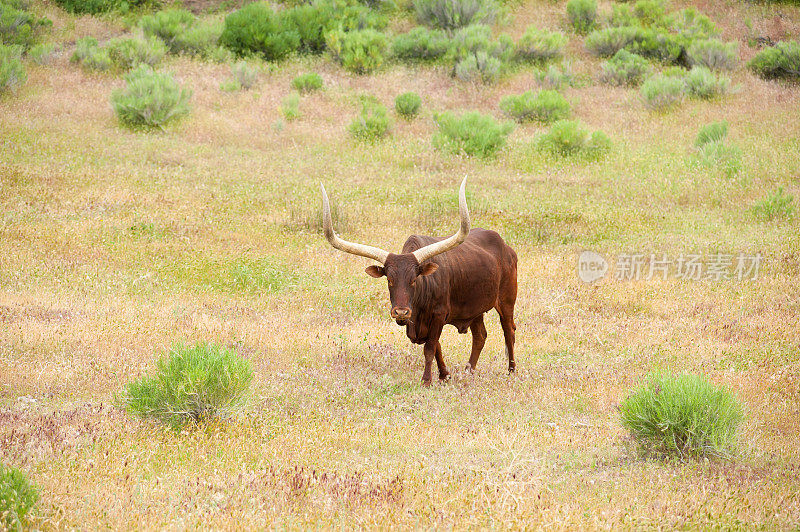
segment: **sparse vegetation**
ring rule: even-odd
[[[440,130],[433,136],[433,143],[435,147],[455,154],[462,154],[487,159],[494,157],[501,148],[505,147],[507,137],[514,128],[513,123],[509,122],[499,122],[489,115],[482,114],[478,112],[469,112],[459,115],[450,112],[446,112],[433,117]]]
[[[118,118],[123,125],[134,129],[141,128],[145,129],[160,128],[188,114],[191,92],[180,87],[171,74],[160,72],[155,72],[149,67],[143,65],[125,76],[126,87],[113,92],[111,101]]]
[[[579,157],[586,159],[596,159],[605,154],[611,148],[611,140],[601,131],[590,132],[576,121],[566,120],[560,120],[552,125],[549,131],[538,138],[537,147],[542,150],[558,156]]]
[[[387,136],[390,130],[392,124],[386,107],[370,99],[366,99],[362,101],[361,112],[351,123],[348,128],[350,133],[355,139],[365,142],[375,142]]]
[[[28,52],[28,57],[35,63],[41,65],[49,64],[51,61],[57,50],[56,44],[51,43],[42,43],[32,46]]]
[[[18,45],[4,45],[0,44],[0,95],[9,92],[14,92],[27,81],[27,74],[21,60],[22,52],[22,47]]]
[[[128,384],[123,403],[129,412],[141,417],[152,417],[176,429],[190,423],[206,421],[221,414],[225,414],[242,405],[247,395],[253,376],[251,364],[231,350],[214,344],[200,343],[193,345],[176,345],[156,362],[156,374],[151,377],[143,377]]]
[[[292,121],[297,120],[300,116],[299,104],[300,100],[300,96],[296,91],[288,95],[282,100],[281,111],[284,117],[288,121]]]
[[[568,65],[561,66],[551,65],[545,70],[536,72],[535,76],[538,82],[545,87],[556,90],[561,90],[568,86],[573,86],[576,80]]]
[[[313,72],[309,72],[298,76],[293,79],[292,84],[293,88],[302,93],[314,92],[323,88],[323,81],[320,75]]]
[[[709,124],[701,128],[695,140],[696,155],[695,162],[705,168],[719,172],[729,178],[734,176],[742,170],[742,156],[741,149],[734,145],[728,144],[726,140],[728,133],[728,122],[718,122]]]
[[[258,71],[257,67],[246,61],[240,60],[231,65],[232,82],[238,90],[239,89],[249,90],[256,85],[258,78]]]
[[[567,37],[563,34],[559,32],[552,32],[538,29],[530,25],[516,46],[516,56],[523,60],[533,62],[543,62],[559,58],[562,56],[564,46],[567,44]]]
[[[611,85],[622,86],[636,86],[640,85],[643,79],[650,71],[650,66],[646,59],[620,48],[612,58],[602,63],[601,81]]]
[[[765,198],[755,203],[751,209],[755,217],[763,220],[786,219],[790,219],[794,217],[795,213],[794,197],[790,194],[784,191],[783,187],[779,187],[774,191],[767,194]]]
[[[597,0],[569,0],[566,5],[568,22],[574,31],[579,34],[585,34],[592,30],[596,25],[597,7]]]
[[[422,101],[419,95],[414,92],[407,92],[398,96],[395,100],[395,109],[398,115],[404,118],[409,119],[416,117],[420,109]]]
[[[733,394],[725,388],[716,386],[703,377],[689,374],[674,375],[666,374],[651,374],[646,384],[629,395],[620,405],[621,421],[643,453],[660,457],[676,456],[680,458],[711,457],[730,457],[735,451],[738,428],[743,418],[743,408]]]
[[[569,117],[571,111],[569,103],[561,94],[554,90],[545,90],[536,93],[529,91],[519,95],[512,95],[504,97],[500,102],[500,108],[506,115],[518,122],[536,121],[542,123],[549,123]]]
[[[748,67],[759,76],[766,79],[780,79],[778,78],[800,80],[800,43],[796,41],[784,41],[761,51],[748,63]]]

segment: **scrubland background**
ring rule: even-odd
[[[573,70],[591,82],[564,90],[579,121],[612,137],[613,148],[596,162],[554,158],[532,148],[543,126],[519,125],[496,160],[486,162],[439,152],[431,144],[434,111],[474,109],[497,115],[499,98],[537,87],[531,70],[522,69],[489,86],[456,82],[445,68],[390,65],[367,77],[347,73],[325,56],[293,58],[267,67],[252,91],[222,92],[229,66],[171,56],[165,67],[193,91],[191,116],[159,133],[132,132],[120,127],[109,104],[110,91],[124,84],[120,77],[88,73],[67,60],[75,40],[88,34],[103,39],[126,31],[118,17],[75,17],[43,2],[62,52],[51,65],[28,67],[28,84],[0,104],[0,459],[25,471],[43,491],[33,524],[44,529],[393,527],[412,528],[794,528],[800,523],[800,331],[800,227],[798,218],[762,221],[749,208],[778,187],[800,194],[800,86],[761,80],[741,66],[731,76],[740,89],[718,102],[689,101],[666,115],[646,111],[636,91],[595,82],[599,61],[584,50],[581,38],[571,34],[567,51]],[[325,184],[338,209],[337,229],[344,237],[397,251],[411,233],[445,235],[457,229],[456,186],[466,174],[473,225],[497,230],[519,254],[517,374],[508,376],[498,317],[487,315],[488,340],[475,375],[463,374],[471,339],[447,327],[441,341],[453,381],[426,389],[421,386],[422,352],[389,318],[386,285],[363,274],[368,261],[332,250],[319,232],[319,182]],[[660,462],[637,457],[618,421],[618,402],[653,369],[701,373],[732,390],[748,408],[738,453],[731,461]],[[113,403],[128,381],[151,370],[154,359],[179,340],[216,342],[234,348],[254,365],[253,397],[241,416],[180,433],[129,417]],[[684,281],[675,279],[584,284],[576,275],[577,255],[588,248],[611,258],[622,253],[760,253],[765,257],[758,280]],[[798,7],[731,1],[673,1],[674,7],[696,6],[716,22],[726,40],[739,40],[743,61],[756,53],[744,43],[753,36],[783,38],[800,34]],[[423,115],[412,123],[397,119],[390,137],[374,145],[358,143],[346,132],[364,93],[388,105],[407,89],[423,96]],[[700,125],[727,119],[731,140],[743,150],[743,172],[733,179],[689,164],[692,143]],[[517,39],[529,24],[558,30],[564,25],[564,2],[526,0],[512,6],[505,31]],[[301,119],[283,122],[279,109],[296,74],[318,71],[327,87],[300,100]]]

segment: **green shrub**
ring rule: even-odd
[[[686,84],[683,78],[672,76],[666,76],[662,74],[650,78],[642,84],[640,91],[645,106],[652,110],[659,111],[665,111],[674,107],[682,102],[686,95]]]
[[[738,44],[735,42],[726,43],[714,38],[697,40],[691,43],[687,49],[687,58],[690,65],[703,66],[713,70],[733,70],[736,66],[738,55]]]
[[[22,5],[13,5],[10,3],[0,2],[0,44],[11,45],[18,45],[26,49],[34,45],[37,41],[44,27],[48,27],[52,24],[50,20],[45,18],[40,18],[24,9]]]
[[[529,91],[519,95],[510,95],[501,99],[500,108],[504,113],[518,122],[524,122],[535,121],[543,123],[549,123],[567,118],[571,111],[569,103],[561,94],[554,90],[545,90],[536,93]]]
[[[333,28],[332,23],[333,9],[331,4],[319,3],[315,5],[308,4],[296,6],[286,11],[285,16],[286,20],[290,21],[297,31],[300,38],[300,47],[302,51],[309,53],[321,53],[325,48],[325,33]]]
[[[300,97],[298,93],[291,93],[285,97],[282,102],[281,111],[284,117],[288,121],[292,121],[298,119],[300,116],[299,105]]]
[[[0,523],[3,529],[14,530],[25,530],[26,517],[38,500],[39,492],[28,480],[24,474],[16,468],[5,466],[0,462]]]
[[[685,374],[681,375],[651,374],[644,385],[624,399],[619,408],[623,427],[628,431],[642,452],[659,457],[727,457],[735,450],[738,428],[744,416],[743,408],[737,399],[725,387],[718,387],[701,376]]]
[[[103,49],[99,47],[97,39],[93,37],[86,37],[77,41],[76,45],[76,49],[71,57],[71,62],[79,63],[82,67],[90,70],[105,71],[111,68],[113,64],[107,49]]]
[[[592,32],[585,40],[585,46],[593,53],[601,57],[609,57],[624,49],[642,56],[667,63],[674,63],[678,61],[684,50],[682,45],[683,41],[679,36],[668,34],[665,30],[657,28],[644,28],[637,26],[625,26],[621,27],[612,27]]]
[[[414,0],[414,7],[419,23],[435,28],[451,31],[474,24],[493,24],[499,13],[499,8],[493,0]]]
[[[597,159],[611,148],[611,140],[600,130],[591,133],[580,125],[578,121],[562,120],[553,124],[550,131],[540,136],[537,142],[537,147],[541,150],[560,156],[581,157],[587,159]]]
[[[612,7],[612,12],[609,18],[608,23],[610,27],[619,27],[634,26],[638,24],[638,23],[629,6],[624,4],[614,4]]]
[[[121,123],[129,128],[161,128],[165,125],[188,114],[189,110],[188,102],[191,96],[191,92],[180,87],[171,74],[160,72],[155,72],[149,67],[142,65],[125,76],[127,86],[123,89],[116,90],[112,93],[111,102]]]
[[[727,137],[728,131],[728,124],[725,120],[721,122],[711,123],[701,128],[695,140],[695,147],[700,147],[711,142],[717,142],[722,141]]]
[[[643,79],[650,71],[650,66],[647,60],[636,54],[632,54],[624,49],[621,49],[610,59],[602,63],[601,80],[607,84],[619,86],[637,86],[641,84]]]
[[[728,133],[728,123],[723,121],[709,124],[701,128],[695,140],[696,155],[695,162],[701,166],[721,173],[730,178],[739,173],[742,167],[742,154],[740,149],[736,146],[726,144],[725,140]]]
[[[267,2],[256,2],[247,5],[240,9],[228,15],[225,20],[224,28],[219,38],[219,43],[241,56],[252,54],[257,54],[268,60],[278,60],[299,49],[300,45],[300,36],[293,24],[287,24],[285,16],[275,12]]]
[[[154,36],[159,38],[169,47],[172,52],[179,51],[174,48],[176,39],[182,34],[195,25],[197,19],[192,13],[185,9],[181,8],[172,8],[142,17],[138,23],[145,36]]]
[[[121,38],[113,39],[107,43],[106,49],[113,64],[118,68],[124,70],[129,70],[143,64],[153,67],[157,65],[162,59],[166,53],[167,49],[165,43],[155,36],[151,36],[145,39],[135,38]]]
[[[748,64],[748,67],[759,76],[765,79],[777,79],[781,78],[798,80],[800,77],[800,42],[796,41],[784,41],[778,43],[774,46],[763,50],[754,56]]]
[[[571,86],[575,83],[575,79],[568,66],[557,67],[556,65],[550,65],[547,70],[538,71],[534,74],[538,82],[545,87],[556,90],[560,90],[567,86]]]
[[[211,344],[199,343],[193,346],[176,345],[156,362],[156,375],[144,377],[128,384],[124,403],[130,413],[143,417],[152,417],[177,429],[191,422],[196,423],[230,411],[244,402],[253,377],[253,372],[249,361],[240,357],[232,350]]]
[[[670,25],[671,20],[667,15],[667,11],[665,3],[661,0],[639,0],[633,5],[632,15],[637,21],[639,25],[646,28],[653,27],[666,27]]]
[[[592,30],[596,24],[597,8],[597,0],[569,0],[566,6],[568,22],[575,32],[579,34],[585,34]]]
[[[751,209],[755,217],[765,220],[772,220],[778,218],[790,219],[794,217],[795,211],[794,199],[792,195],[785,192],[783,188],[779,187],[776,191],[768,194],[764,199],[757,202],[753,205]]]
[[[350,124],[348,130],[355,139],[366,142],[374,142],[383,138],[388,134],[391,126],[391,120],[388,114],[386,107],[374,101],[366,100],[362,102],[361,112]]]
[[[619,50],[623,49],[635,41],[639,35],[644,31],[640,28],[631,26],[624,26],[620,27],[612,27],[594,31],[586,37],[584,44],[589,51],[600,57],[610,57],[616,54]]]
[[[701,40],[718,37],[720,32],[709,18],[693,8],[686,8],[675,13],[670,17],[671,21],[671,30],[681,36],[685,43],[690,43],[696,40]]]
[[[0,95],[9,92],[14,92],[27,81],[27,75],[24,66],[21,60],[22,52],[22,46],[18,45],[4,45],[0,44]]]
[[[458,115],[448,112],[433,117],[440,131],[433,136],[433,144],[438,149],[448,151],[452,153],[483,158],[492,158],[505,146],[507,137],[514,128],[513,122],[498,122],[492,116],[473,111]]]
[[[491,28],[484,25],[472,25],[461,29],[453,37],[448,57],[454,61],[453,75],[463,81],[481,81],[488,83],[495,81],[501,75],[513,53],[514,44],[508,35],[503,34],[492,40]]]
[[[28,52],[28,57],[36,64],[42,65],[50,63],[56,51],[56,45],[52,43],[42,43],[32,46]]]
[[[221,24],[215,23],[199,23],[178,34],[172,41],[170,47],[173,53],[178,53],[210,59],[213,59],[214,55],[219,48],[218,42],[223,28]]]
[[[234,63],[231,67],[231,72],[233,81],[238,88],[248,90],[256,84],[258,77],[258,69],[247,61],[241,60]]]
[[[413,92],[406,92],[396,97],[395,102],[395,109],[397,114],[407,119],[412,119],[418,114],[422,103],[420,96]]]
[[[706,99],[713,99],[725,94],[728,90],[730,85],[730,79],[722,76],[717,76],[706,67],[694,66],[686,76],[685,81],[687,94],[693,98]]]
[[[564,47],[567,43],[567,37],[563,34],[559,32],[551,32],[544,30],[539,30],[530,25],[516,46],[516,56],[522,60],[534,62],[542,62],[562,57]]]
[[[384,34],[372,29],[346,31],[338,30],[329,32],[325,38],[329,49],[334,58],[347,70],[360,74],[370,73],[382,66],[385,60],[385,55],[388,48],[388,40]]]
[[[292,82],[292,86],[301,93],[306,92],[311,92],[319,90],[323,87],[323,81],[320,75],[313,72],[309,72],[295,77]]]
[[[154,2],[151,0],[55,0],[56,3],[65,10],[75,14],[89,14],[94,15],[114,11],[126,12],[132,8],[138,8]]]
[[[396,37],[392,44],[392,51],[394,56],[401,60],[408,61],[430,61],[438,59],[442,57],[448,52],[450,45],[450,41],[446,33],[442,30],[430,30],[424,27],[416,27],[406,34],[402,34]]]

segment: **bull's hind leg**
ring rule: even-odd
[[[467,369],[469,371],[474,370],[477,364],[481,352],[485,344],[487,334],[483,318],[483,314],[473,320],[470,325],[470,329],[472,334],[472,350]]]
[[[515,340],[515,332],[516,326],[514,320],[514,303],[509,304],[502,304],[498,305],[497,309],[504,335],[506,352],[508,359],[508,368],[509,372],[515,372],[515,366],[514,350]]]

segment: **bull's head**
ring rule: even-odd
[[[426,260],[451,249],[462,243],[470,232],[470,220],[465,194],[466,177],[463,179],[459,192],[459,211],[461,221],[459,231],[447,239],[425,246],[411,253],[392,254],[375,247],[341,240],[333,229],[329,201],[324,186],[322,186],[323,214],[324,235],[334,248],[356,255],[366,257],[379,262],[381,266],[373,265],[366,268],[366,273],[372,277],[379,278],[385,275],[387,279],[392,307],[390,316],[402,325],[412,319],[411,301],[417,277],[430,275],[438,269],[438,265]]]

